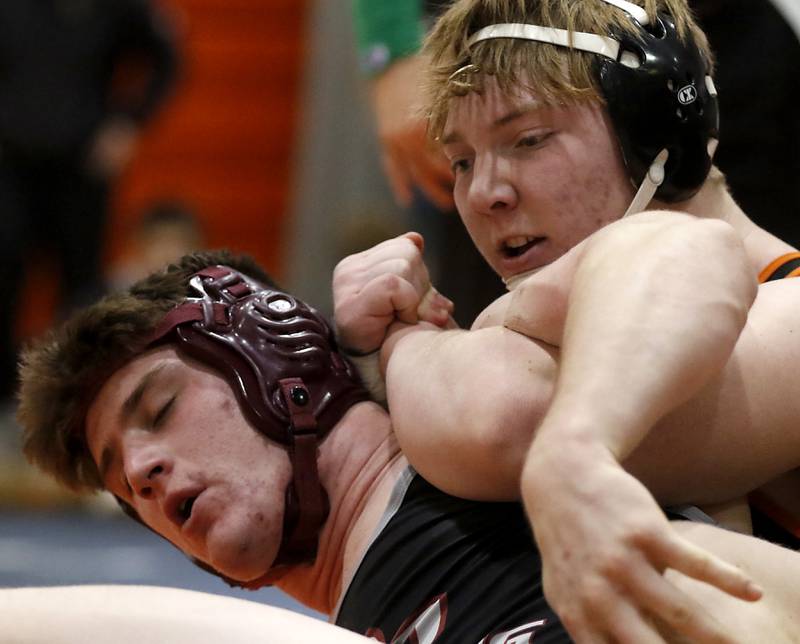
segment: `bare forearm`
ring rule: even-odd
[[[619,461],[627,457],[662,416],[698,392],[725,364],[743,326],[756,289],[735,233],[724,224],[657,213],[597,235],[585,252],[574,277],[562,345],[562,357],[555,397],[537,440],[548,440],[551,432],[559,435],[558,440],[598,441]]]
[[[510,496],[518,479],[527,447],[548,404],[553,390],[558,350],[496,327],[445,335],[432,331],[408,338],[410,328],[392,334],[384,350],[400,346],[389,377],[395,426],[412,463],[429,478],[447,475],[451,481],[439,482],[442,487],[464,485],[480,479],[484,495]],[[723,369],[700,392],[661,419],[624,464],[663,503],[703,503],[723,501],[739,495],[800,464],[800,435],[794,429],[800,410],[800,399],[792,393],[793,379],[775,377],[776,366],[785,364],[787,373],[800,359],[800,334],[793,332],[800,293],[796,284],[788,282],[763,286],[732,356]],[[556,437],[559,453],[591,460],[594,453],[586,449],[590,444],[566,432]],[[534,397],[524,404],[520,401],[527,395]]]
[[[786,460],[748,450],[730,439],[747,431],[739,371],[757,375],[760,357],[752,339],[739,345],[740,363],[731,362],[716,380],[703,387],[728,356],[735,343],[755,289],[745,263],[738,260],[737,242],[721,224],[696,221],[660,213],[626,224],[626,235],[598,240],[554,265],[557,279],[550,279],[550,267],[535,277],[533,316],[528,316],[530,334],[557,342],[562,338],[564,300],[569,296],[569,316],[565,335],[568,354],[559,377],[559,394],[537,443],[586,461],[608,452],[619,462],[628,456],[666,412],[700,391],[693,401],[663,420],[635,456],[634,472],[661,499],[699,502],[699,488],[721,501],[741,491],[738,481],[724,475],[730,469],[749,468],[752,482],[783,467]],[[396,328],[383,348],[385,360],[390,356],[388,379],[390,407],[398,436],[413,465],[441,487],[460,494],[512,496],[528,446],[551,399],[558,351],[552,346],[497,327],[471,332],[420,332]],[[764,409],[758,415],[774,427],[773,438],[785,427]],[[507,321],[527,310],[513,304],[505,313]],[[683,484],[697,479],[693,472],[714,487]],[[731,412],[720,416],[719,403],[724,399]],[[526,322],[518,317],[514,328]]]
[[[521,495],[540,550],[546,598],[563,619],[595,625],[610,607],[630,602],[652,616],[664,610],[658,587],[663,584],[662,571],[668,567],[692,576],[740,598],[758,599],[760,592],[737,568],[711,556],[676,535],[649,491],[619,466],[666,413],[697,393],[727,361],[743,326],[756,289],[736,236],[726,225],[658,214],[637,217],[609,226],[590,240],[575,274],[570,292],[562,345],[562,359],[553,400],[528,453],[521,477]],[[677,614],[673,608],[660,615]]]
[[[552,349],[501,327],[491,327],[474,331],[395,331],[386,346],[391,355],[386,375],[389,406],[398,439],[411,463],[433,483],[451,493],[481,499],[517,498],[520,472],[526,449],[549,400],[555,373],[555,357]]]

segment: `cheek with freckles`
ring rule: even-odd
[[[605,173],[598,173],[585,176],[582,181],[563,187],[557,197],[562,206],[562,214],[557,242],[566,251],[607,225],[621,218],[627,208],[626,195],[615,185],[612,177]]]

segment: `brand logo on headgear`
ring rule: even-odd
[[[678,92],[677,97],[679,102],[683,105],[688,105],[694,102],[697,98],[697,91],[694,85],[688,85],[681,88]]]

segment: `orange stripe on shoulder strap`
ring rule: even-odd
[[[791,252],[777,258],[769,264],[759,273],[758,278],[759,283],[763,283],[769,280],[772,275],[782,266],[788,262],[798,259],[800,259],[800,252]],[[790,273],[785,277],[794,277],[798,275],[797,268]]]
[[[784,474],[749,494],[749,500],[752,506],[760,511],[778,525],[781,526],[795,537],[800,539],[800,498],[798,498],[797,490],[800,485],[800,470],[794,470]]]
[[[796,493],[800,485],[800,470],[796,470],[783,475],[749,494],[749,500],[752,507],[758,510],[776,524],[789,532],[796,539],[800,539],[800,499]],[[761,271],[758,277],[760,284],[773,279],[782,279],[800,276],[800,266],[798,262],[800,258],[800,252],[791,252],[775,259]],[[781,545],[796,547],[794,543],[785,543]]]

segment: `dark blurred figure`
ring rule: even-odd
[[[2,0],[0,10],[0,402],[13,392],[16,355],[13,336],[25,265],[37,251],[52,255],[59,270],[62,311],[92,300],[102,288],[101,263],[110,183],[124,168],[132,154],[139,128],[166,96],[175,76],[176,56],[170,27],[147,0]]]
[[[692,5],[717,57],[715,82],[719,92],[721,125],[720,142],[715,161],[726,175],[734,197],[755,222],[796,247],[800,242],[800,113],[800,42],[796,33],[770,0],[692,0]]]

